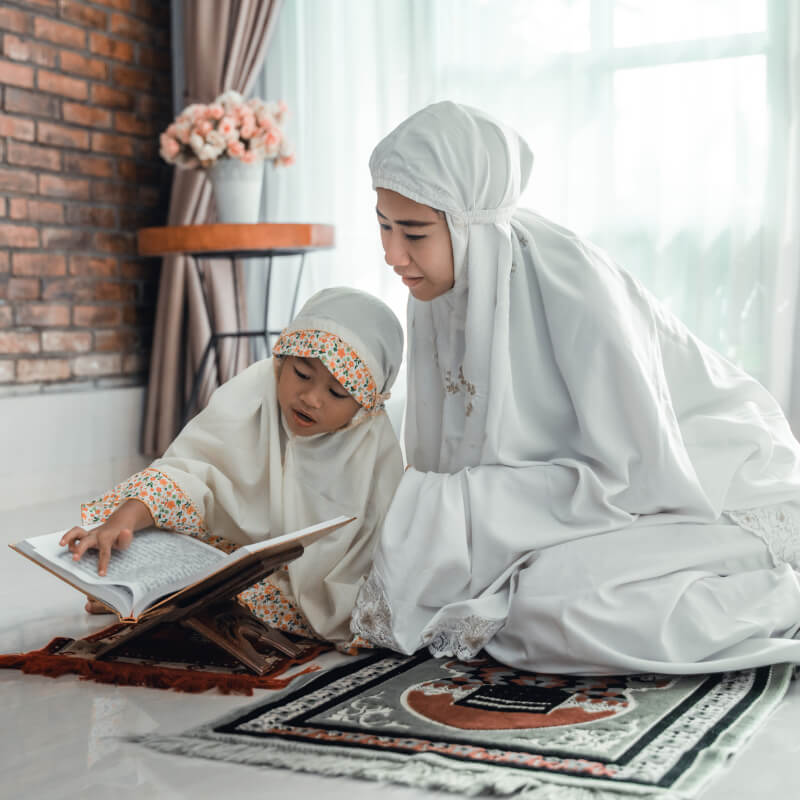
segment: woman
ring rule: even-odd
[[[496,659],[522,669],[565,673],[706,672],[800,659],[800,643],[790,640],[800,620],[800,450],[776,402],[761,385],[699,341],[633,278],[592,245],[535,213],[515,207],[532,167],[532,152],[515,132],[481,112],[451,103],[438,103],[411,116],[376,147],[370,162],[386,259],[409,287],[409,363],[406,447],[409,465],[388,513],[370,577],[361,591],[352,630],[405,653],[427,646],[434,655],[471,656],[483,647]]]

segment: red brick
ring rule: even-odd
[[[129,12],[133,10],[133,0],[94,0],[95,4],[110,7],[120,11]]]
[[[31,16],[19,10],[8,7],[0,6],[0,30],[6,30],[13,31],[17,33],[26,33],[30,31],[31,27]]]
[[[95,227],[115,228],[117,224],[116,210],[108,207],[80,205],[81,204],[72,204],[67,207],[67,224]]]
[[[128,186],[121,184],[104,181],[96,181],[92,183],[91,192],[91,199],[100,202],[106,202],[124,205],[127,204],[134,204],[138,201],[137,196],[138,194],[136,186]]]
[[[16,321],[18,325],[26,325],[40,327],[65,326],[69,324],[69,306],[43,303],[26,303],[17,305],[16,312]]]
[[[15,361],[11,360],[0,360],[0,383],[9,383],[14,381],[15,375]],[[0,320],[0,325],[3,323]]]
[[[55,10],[57,7],[57,0],[25,0],[26,2],[34,4],[50,10]]]
[[[122,322],[122,309],[118,306],[75,306],[73,309],[74,324],[82,327],[118,327]]]
[[[94,236],[94,245],[93,249],[101,251],[122,254],[128,254],[135,253],[136,249],[136,241],[133,233],[96,233]]]
[[[32,88],[34,84],[33,79],[34,75],[34,71],[32,67],[24,64],[20,64],[10,61],[4,59],[0,59],[0,78],[3,84],[18,86],[26,88]]]
[[[137,199],[139,204],[146,206],[157,206],[161,201],[161,191],[159,187],[154,186],[140,185],[138,191],[138,195]]]
[[[152,90],[155,84],[156,75],[152,72],[124,66],[115,66],[112,71],[113,79],[114,84],[134,90],[146,92]]]
[[[11,331],[13,332],[0,332],[0,354],[21,354],[19,353],[31,354],[38,353],[40,349],[39,333],[29,332],[31,333]]]
[[[93,156],[81,153],[64,153],[64,170],[69,173],[74,173],[96,177],[112,177],[114,173],[114,161],[108,157]]]
[[[5,273],[9,272],[10,266],[10,261],[9,252],[6,250],[0,250],[0,273]]]
[[[20,225],[6,224],[0,224],[0,246],[11,247],[39,247],[39,235],[37,229],[32,227]]]
[[[147,371],[149,364],[149,354],[135,353],[130,353],[125,355],[123,361],[123,372],[126,374],[133,374]]]
[[[93,132],[91,139],[91,147],[92,151],[109,153],[122,156],[133,156],[136,152],[136,141],[130,137],[126,136]]]
[[[18,359],[17,364],[17,382],[22,383],[41,382],[63,380],[70,378],[70,371],[69,362],[65,359]]]
[[[81,178],[65,178],[53,175],[44,174],[39,176],[39,190],[41,194],[52,197],[60,197],[85,200],[89,199],[89,180]]]
[[[64,255],[47,253],[25,253],[17,252],[12,255],[12,270],[15,276],[60,276],[66,274],[66,261]]]
[[[73,103],[64,102],[63,107],[63,117],[65,121],[88,127],[110,128],[112,120],[112,115],[109,110]]]
[[[32,120],[0,114],[0,136],[6,136],[29,141],[34,141],[35,129],[34,123]]]
[[[77,74],[89,78],[101,80],[106,80],[108,73],[108,67],[106,63],[98,59],[89,58],[71,51],[62,51],[60,58],[61,69],[66,72]]]
[[[156,96],[148,94],[141,94],[137,97],[136,108],[137,112],[144,115],[156,115],[158,114],[169,115],[171,111],[171,101],[167,94]],[[164,127],[170,120],[166,118]]]
[[[81,149],[88,149],[89,145],[89,133],[85,130],[78,128],[70,127],[44,122],[38,122],[37,139],[40,143],[63,147]]]
[[[151,22],[157,22],[166,23],[169,18],[169,9],[168,5],[158,3],[151,0],[135,0],[134,14]]]
[[[93,53],[116,60],[129,63],[133,61],[135,51],[134,46],[130,42],[126,42],[110,38],[100,33],[90,32],[90,49]]]
[[[112,301],[135,302],[137,293],[135,285],[130,283],[124,283],[117,281],[98,281],[94,286],[95,299],[99,301]]]
[[[73,275],[82,275],[100,277],[111,277],[117,275],[118,271],[118,261],[114,258],[106,258],[72,255],[71,254],[69,262],[69,272]]]
[[[70,77],[57,73],[48,70],[40,69],[37,75],[37,85],[40,90],[67,97],[78,100],[84,100],[88,98],[88,83],[84,80]]]
[[[0,217],[4,217],[7,216],[7,207],[6,198],[0,196]]]
[[[36,38],[54,42],[56,44],[77,49],[84,49],[86,41],[86,32],[80,27],[43,17],[36,17],[34,21],[34,31]]]
[[[117,374],[122,371],[122,359],[120,354],[92,354],[90,355],[80,356],[73,359],[72,366],[73,373],[77,376],[93,376]]]
[[[94,289],[91,280],[86,278],[65,278],[46,282],[42,294],[44,300],[68,300],[80,302],[91,302],[94,298]]]
[[[12,34],[6,34],[3,38],[3,54],[9,58],[19,61],[24,61],[42,66],[55,67],[57,63],[58,48],[50,45],[18,37]]]
[[[92,28],[105,29],[108,17],[106,13],[98,9],[87,6],[82,3],[76,2],[72,0],[60,0],[60,16],[63,18],[79,24],[83,27]]]
[[[109,29],[111,33],[145,44],[151,44],[153,37],[153,28],[138,20],[120,13],[111,13]]]
[[[7,305],[0,305],[0,328],[5,328],[10,327],[12,319],[11,312],[11,306]]]
[[[61,154],[59,150],[33,145],[26,144],[12,139],[8,144],[7,158],[9,163],[15,165],[32,167],[57,171],[61,170]]]
[[[141,67],[155,70],[164,73],[170,73],[171,69],[171,57],[169,51],[150,47],[140,46],[139,51],[138,63]]]
[[[36,92],[10,87],[5,89],[5,111],[20,113],[26,115],[59,118],[60,102],[57,98]]]
[[[22,170],[14,170],[0,167],[0,191],[23,192],[21,193],[35,194],[37,191],[37,177],[35,173]]]
[[[41,231],[42,247],[50,249],[61,250],[78,250],[83,251],[91,248],[92,242],[92,235],[90,231],[83,230],[72,228],[45,228]]]
[[[135,114],[121,111],[117,111],[114,116],[114,126],[119,132],[129,134],[144,136],[155,136],[155,127],[152,118],[144,119]]]
[[[28,278],[10,278],[8,282],[7,295],[9,300],[36,300],[40,299],[40,283],[38,279]]]
[[[134,96],[127,92],[118,90],[101,84],[92,84],[91,91],[91,102],[99,106],[110,108],[133,109],[135,105],[135,101]]]
[[[159,164],[146,164],[132,160],[122,159],[117,159],[117,170],[120,177],[127,181],[136,183],[140,185],[160,183],[163,173],[166,169],[170,169],[165,163],[163,167]]]
[[[64,219],[63,206],[58,203],[16,197],[11,199],[10,208],[10,215],[12,219],[23,219],[36,222],[63,223]]]
[[[120,330],[108,330],[95,332],[95,350],[100,351],[121,351],[132,350],[140,347],[140,336],[137,332]]]
[[[7,300],[8,290],[8,278],[0,277],[0,301],[4,301]]]
[[[47,352],[66,352],[70,353],[81,352],[88,352],[91,348],[91,334],[88,332],[64,331],[53,331],[50,330],[42,332],[42,349]]]

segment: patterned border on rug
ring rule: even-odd
[[[693,798],[762,722],[785,694],[793,669],[788,665],[698,676],[651,675],[586,677],[544,675],[514,671],[484,657],[467,662],[378,652],[328,671],[251,708],[177,736],[150,736],[138,741],[160,751],[258,765],[277,766],[329,775],[346,775],[472,795],[486,792],[535,798],[601,800],[605,798]]]

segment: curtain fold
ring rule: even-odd
[[[773,249],[776,261],[776,272],[773,291],[770,365],[768,385],[786,412],[795,435],[800,435],[800,324],[797,317],[800,306],[800,5],[791,2],[786,9],[786,23],[782,33],[784,39],[775,45],[785,48],[786,84],[780,96],[784,106],[784,135],[776,142],[775,169],[782,179],[783,191],[778,194],[775,230],[776,243]]]
[[[178,432],[182,409],[211,330],[200,281],[189,257],[164,258],[159,286],[143,436],[143,452],[150,456],[160,456]],[[184,28],[183,33],[187,102],[209,102],[222,92],[231,89],[247,95],[258,73],[283,0],[217,0],[199,3],[192,0],[183,0]],[[198,224],[212,221],[211,186],[202,170],[176,170],[173,179],[167,225]],[[222,261],[203,260],[205,287],[217,330],[232,330],[238,322],[241,300],[234,295],[230,271]],[[220,370],[229,375],[247,363],[248,348],[229,340],[221,351]],[[201,408],[220,380],[213,362],[206,371],[199,402]]]

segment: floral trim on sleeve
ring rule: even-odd
[[[153,517],[156,525],[160,528],[196,535],[208,541],[204,522],[190,500],[173,480],[157,469],[147,468],[131,477],[103,495],[100,499],[82,504],[81,509],[82,524],[87,525],[105,522],[111,514],[125,499],[137,499],[145,504]]]

